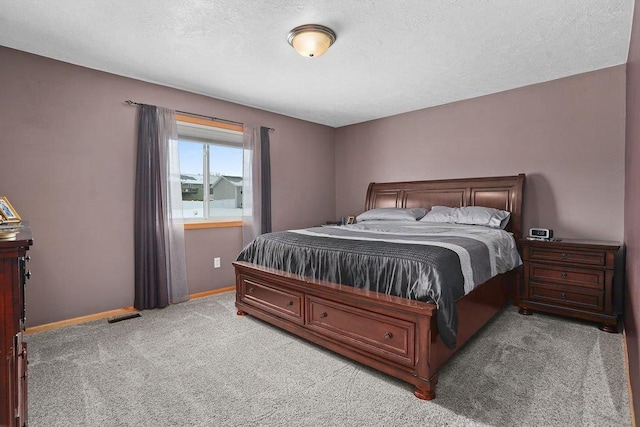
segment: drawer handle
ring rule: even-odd
[[[561,275],[562,278],[565,279],[567,278],[567,274],[566,272],[562,272]]]
[[[30,271],[26,271],[24,275],[25,275],[25,277],[27,280],[31,278],[32,273]]]
[[[327,312],[321,312],[320,314],[320,318],[326,318],[328,316]]]
[[[392,339],[393,338],[393,334],[390,332],[386,332],[384,335],[384,339],[388,341]]]
[[[565,259],[566,257],[567,259],[567,254],[565,253],[561,253],[561,258]]]
[[[293,306],[294,303],[292,303],[294,302],[290,300],[287,304],[287,306]]]
[[[561,292],[560,296],[562,297],[560,298],[566,299],[566,294],[565,292]]]
[[[247,294],[253,294],[254,289],[251,287],[249,289],[248,287]]]

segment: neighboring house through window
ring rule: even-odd
[[[213,222],[240,221],[242,216],[243,150],[243,138],[242,127],[201,119],[178,115],[177,120],[179,147],[183,213],[185,220],[204,220]]]

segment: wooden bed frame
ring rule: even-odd
[[[447,348],[438,336],[435,315],[437,309],[434,304],[411,300],[301,276],[245,262],[234,262],[236,274],[236,305],[239,315],[249,314],[328,349],[414,385],[416,397],[427,400],[434,399],[438,368],[514,297],[519,281],[519,268],[500,275],[479,286],[470,293],[456,301],[458,316],[457,345],[454,349]],[[485,206],[511,211],[511,220],[506,230],[512,231],[516,240],[522,236],[522,202],[525,177],[521,174],[516,176],[469,179],[385,183],[371,183],[368,189],[365,208],[396,207],[402,208],[442,206]]]

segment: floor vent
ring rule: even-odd
[[[114,323],[134,318],[141,317],[140,313],[131,313],[133,314],[122,315],[124,316],[119,316],[108,319],[108,323]]]

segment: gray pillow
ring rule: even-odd
[[[413,208],[409,209],[397,208],[376,208],[364,212],[356,217],[357,222],[372,220],[401,221],[411,220],[415,221],[423,217],[426,213],[426,209],[422,208]]]
[[[509,222],[510,212],[497,209],[479,206],[472,206],[456,208],[441,206],[434,206],[431,211],[424,216],[420,221],[429,222],[438,222],[488,226],[492,228],[504,229]]]

